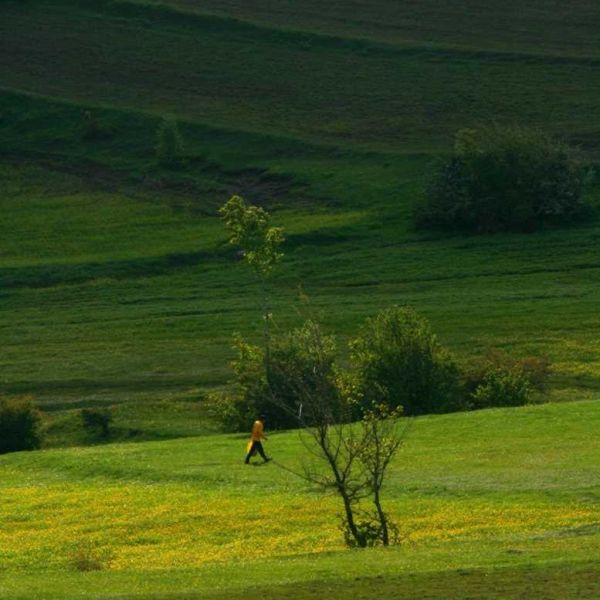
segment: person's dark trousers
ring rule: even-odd
[[[258,452],[265,462],[269,460],[265,453],[261,441],[253,441],[250,449],[246,457],[245,462],[247,465],[249,462],[251,457],[255,455]]]

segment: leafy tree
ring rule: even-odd
[[[0,399],[0,454],[25,450],[31,450],[39,448],[42,440],[41,429],[41,415],[34,407],[30,399],[23,398],[21,399]]]
[[[270,226],[270,215],[262,208],[247,203],[242,197],[235,195],[219,210],[224,220],[226,228],[230,234],[230,243],[242,247],[245,260],[255,272],[259,278],[265,279],[270,275],[273,268],[281,259],[283,255],[280,251],[280,245],[284,241],[283,228]]]
[[[374,317],[367,320],[356,339],[351,342],[351,356],[356,368],[365,406],[382,405],[392,408],[403,406],[406,416],[462,409],[459,381],[459,370],[448,352],[439,344],[426,319],[418,315],[412,308],[394,307],[380,312]]]
[[[562,223],[575,219],[584,213],[586,206],[583,195],[586,172],[569,147],[542,133],[518,127],[488,127],[476,130],[468,129],[458,131],[452,156],[440,163],[429,185],[426,202],[417,215],[418,224],[425,227],[480,233],[504,231],[529,232],[546,223]]]
[[[227,429],[236,430],[245,429],[257,414],[266,415],[270,428],[277,429],[298,427],[301,416],[310,419],[303,404],[304,394],[311,389],[318,390],[322,402],[339,405],[338,393],[335,383],[335,342],[333,338],[322,334],[318,324],[308,320],[304,325],[289,332],[271,337],[270,367],[267,369],[263,348],[248,343],[240,337],[236,338],[237,357],[232,363],[235,376],[232,396],[228,402],[221,402],[222,418]],[[322,369],[326,369],[328,385],[325,390],[320,379]]]
[[[264,332],[265,359],[268,363],[270,356],[270,324],[271,318],[267,283],[275,266],[283,257],[280,247],[284,240],[283,228],[270,225],[270,215],[262,208],[247,203],[242,197],[235,195],[221,207],[219,211],[225,223],[226,228],[230,236],[230,243],[241,248],[245,261],[252,269],[260,286]]]

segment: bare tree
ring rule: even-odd
[[[295,338],[310,358],[311,369],[307,371],[306,360],[289,362],[282,366],[274,359],[271,365],[272,372],[285,369],[285,376],[297,399],[299,432],[303,445],[316,460],[311,463],[305,462],[304,479],[323,488],[334,490],[341,499],[343,507],[342,522],[348,545],[363,547],[380,543],[386,546],[394,539],[389,530],[397,530],[383,509],[381,496],[388,469],[402,442],[407,429],[400,421],[401,408],[389,409],[384,406],[374,406],[366,411],[360,409],[355,397],[355,389],[336,368],[332,361],[331,338],[324,336],[316,323],[309,321],[295,333]],[[272,393],[271,400],[280,408],[291,411],[290,402],[284,403]],[[362,505],[369,497],[375,508],[374,516],[362,509]]]
[[[379,525],[378,535],[383,546],[388,546],[391,540],[390,529],[397,532],[397,526],[390,521],[382,506],[381,493],[388,472],[388,468],[398,451],[408,431],[410,420],[402,424],[400,420],[402,409],[398,408],[391,409],[383,403],[372,407],[364,413],[360,422],[363,442],[360,449],[359,459],[364,469],[367,483],[375,509]]]
[[[296,339],[310,359],[311,369],[295,370],[301,361],[296,361],[286,364],[286,374],[289,384],[293,387],[297,400],[300,439],[305,447],[317,460],[320,466],[304,462],[304,478],[324,489],[333,489],[341,499],[343,506],[343,520],[354,541],[360,546],[360,533],[355,520],[355,513],[358,503],[369,492],[359,458],[362,443],[360,430],[351,424],[351,410],[339,392],[335,367],[331,359],[331,338],[324,336],[316,323],[309,321],[297,333]],[[280,368],[276,362],[271,365],[272,369]],[[273,397],[274,402],[279,402],[279,398]]]

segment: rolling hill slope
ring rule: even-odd
[[[49,0],[0,2],[0,115],[0,329],[2,340],[0,392],[30,395],[59,417],[52,443],[65,443],[64,427],[75,427],[76,415],[64,409],[97,404],[118,404],[117,426],[152,437],[205,432],[207,419],[196,401],[204,389],[226,383],[233,331],[254,335],[260,329],[253,284],[228,247],[214,209],[234,192],[268,206],[287,230],[286,261],[274,284],[273,300],[278,327],[299,322],[297,292],[300,284],[313,300],[309,311],[339,335],[341,349],[363,318],[390,304],[411,304],[430,318],[442,341],[464,358],[496,345],[516,354],[545,354],[554,362],[553,399],[594,398],[600,389],[598,287],[600,281],[597,218],[568,230],[465,238],[415,233],[410,216],[423,191],[434,153],[447,151],[455,129],[493,120],[538,125],[581,144],[593,161],[598,155],[600,82],[597,2],[517,4],[488,0],[459,10],[456,3],[334,2],[325,7],[313,2],[250,2],[174,1],[167,3]],[[186,166],[169,170],[156,165],[156,128],[166,114],[178,118],[186,147]],[[95,136],[85,137],[88,113],[99,126]],[[157,412],[169,416],[157,424]]]
[[[600,595],[600,448],[596,442],[600,428],[600,223],[597,213],[578,225],[525,235],[447,236],[415,231],[412,220],[437,155],[449,151],[455,130],[493,121],[537,126],[577,144],[589,161],[600,158],[600,1],[514,0],[333,0],[0,0],[0,395],[31,395],[45,413],[46,447],[43,451],[0,456],[0,600],[129,599],[364,598],[596,600]],[[496,346],[516,356],[547,355],[553,368],[547,399],[569,402],[418,418],[390,473],[385,500],[403,535],[400,546],[359,552],[345,550],[337,525],[335,498],[305,485],[293,472],[302,469],[304,452],[295,432],[274,433],[268,443],[277,463],[255,468],[242,465],[246,435],[219,435],[206,391],[227,384],[233,332],[257,339],[261,328],[255,284],[226,240],[216,208],[234,192],[267,207],[286,230],[285,259],[272,284],[274,327],[284,329],[311,315],[337,335],[343,362],[347,342],[364,318],[391,304],[410,304],[430,319],[442,342],[463,360]],[[164,117],[177,119],[185,147],[183,163],[169,169],[156,161],[156,132]],[[101,445],[81,429],[80,407],[113,406],[113,443]],[[588,195],[600,207],[598,182]]]
[[[359,597],[444,598],[455,600],[471,598],[512,599],[531,598],[594,600],[599,592],[599,446],[590,442],[600,427],[600,409],[596,401],[417,418],[390,474],[385,499],[389,511],[399,522],[404,542],[386,550],[344,551],[337,525],[335,499],[309,487],[287,469],[299,470],[307,454],[295,433],[274,434],[268,443],[277,463],[255,468],[242,465],[244,436],[212,436],[171,441],[23,453],[0,457],[0,489],[4,503],[0,534],[0,598],[14,600],[89,598],[242,598],[254,593],[269,598]],[[81,556],[100,562],[101,570],[88,572],[77,569]]]
[[[556,14],[548,7],[520,15],[536,31],[545,31],[549,20],[555,25],[539,39],[525,32],[518,35],[518,20],[504,39],[492,33],[501,30],[496,13],[501,12],[510,20],[507,8],[490,1],[491,11],[478,11],[477,23],[460,22],[465,13],[450,5],[439,15],[431,3],[417,3],[402,10],[423,24],[405,26],[418,35],[438,40],[437,45],[415,39],[404,45],[386,44],[371,40],[371,28],[377,28],[395,4],[381,2],[367,10],[379,14],[379,21],[355,40],[334,35],[274,27],[261,17],[267,6],[256,3],[258,18],[252,23],[230,18],[254,11],[250,4],[221,5],[220,16],[181,12],[160,6],[122,2],[52,2],[36,0],[25,3],[6,2],[2,4],[0,78],[4,87],[83,102],[147,110],[243,131],[280,133],[309,140],[381,149],[436,149],[448,142],[456,129],[493,118],[542,125],[574,139],[597,143],[600,87],[597,16],[592,3],[578,3],[576,17],[571,16],[572,38],[559,13],[553,20],[535,17]],[[298,4],[314,19],[322,13],[301,3],[289,3],[290,11],[276,20],[294,23]],[[356,6],[344,2],[340,21],[352,21]],[[478,38],[496,39],[493,50],[477,47]],[[578,39],[575,51],[565,48],[564,40]],[[437,25],[445,32],[454,21],[454,34],[438,33]],[[471,31],[482,31],[474,40],[468,39]],[[326,25],[331,17],[326,11],[322,17]],[[192,8],[203,9],[206,5],[196,2]],[[541,51],[532,52],[532,41]],[[456,41],[465,39],[464,48]]]

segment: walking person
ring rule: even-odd
[[[264,430],[265,417],[261,416],[254,422],[251,434],[251,438],[248,444],[248,448],[246,457],[245,464],[250,464],[250,459],[258,452],[265,463],[270,462],[271,458],[266,456],[262,444],[262,440],[267,440]]]

